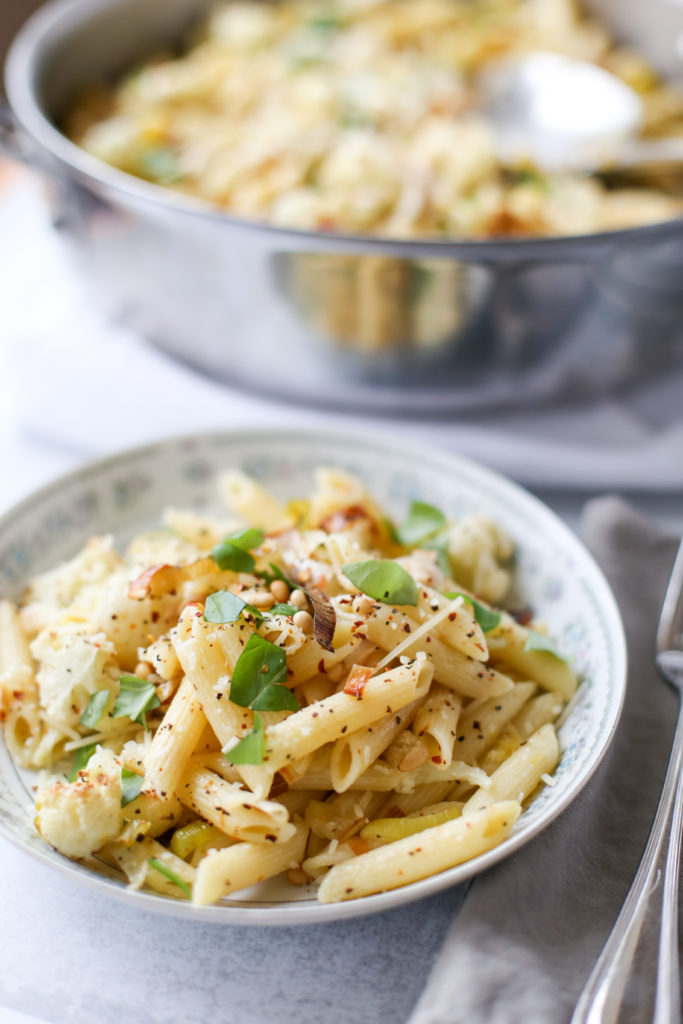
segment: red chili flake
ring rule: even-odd
[[[437,765],[442,763],[442,759],[441,757],[437,755],[438,756],[433,756],[430,760]]]
[[[373,674],[373,668],[369,666],[357,665],[353,665],[345,684],[343,692],[348,695],[361,699],[366,684]]]
[[[411,632],[411,628],[409,623],[405,623],[402,630],[408,634]]]

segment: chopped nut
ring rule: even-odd
[[[270,585],[270,591],[275,601],[279,603],[286,603],[290,596],[290,590],[288,585],[282,580],[276,579]]]
[[[287,874],[288,879],[291,884],[297,886],[302,886],[308,883],[309,877],[301,867],[297,867],[289,870]]]
[[[314,624],[312,617],[308,611],[300,610],[293,617],[293,623],[306,634],[309,634],[313,632]]]
[[[404,772],[409,772],[417,768],[426,762],[429,758],[429,752],[421,743],[417,743],[411,748],[398,765],[399,771]]]

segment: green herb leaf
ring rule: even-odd
[[[110,692],[107,690],[96,691],[91,697],[80,719],[80,723],[88,728],[93,729],[101,719],[110,696]]]
[[[119,694],[116,700],[113,711],[113,717],[127,716],[132,720],[141,724],[148,729],[145,716],[146,712],[160,706],[160,701],[156,695],[154,685],[146,680],[129,674],[122,674],[119,678]]]
[[[263,722],[259,714],[254,712],[254,728],[236,744],[227,750],[222,750],[226,760],[234,764],[260,764],[264,761],[266,745]]]
[[[376,600],[386,603],[401,605],[418,605],[418,587],[410,575],[399,563],[389,560],[379,560],[373,559],[364,562],[350,563],[343,566],[342,571],[359,590]]]
[[[393,521],[386,516],[383,520],[383,524],[390,539],[394,543],[399,544],[400,540],[397,528]]]
[[[263,621],[263,614],[256,608],[242,599],[237,595],[229,591],[223,590],[210,594],[206,601],[204,616],[205,621],[222,624],[236,621],[245,610],[256,618],[258,622]]]
[[[189,885],[174,871],[157,858],[148,858],[148,864],[160,873],[179,888],[185,894],[187,898],[191,898],[192,893]]]
[[[397,530],[398,541],[405,547],[415,547],[444,527],[447,522],[445,515],[438,509],[426,503],[419,501],[412,501],[408,518]]]
[[[158,183],[168,185],[183,179],[183,174],[179,167],[176,155],[173,150],[161,146],[149,148],[140,154],[139,159],[140,170],[143,175]]]
[[[296,711],[301,708],[294,694],[285,686],[281,684],[272,684],[265,687],[256,698],[252,701],[251,706],[254,710],[267,711],[276,711],[287,710]]]
[[[545,635],[535,631],[530,630],[524,648],[524,652],[533,651],[548,654],[560,661],[568,664],[568,659],[558,652],[550,639]]]
[[[309,27],[315,31],[324,32],[330,32],[338,30],[344,23],[342,18],[333,14],[325,14],[312,18],[308,23]]]
[[[144,782],[144,777],[137,774],[123,767],[121,774],[122,788],[121,807],[124,807],[136,799],[139,795],[142,789]]]
[[[283,615],[290,617],[297,613],[300,609],[294,605],[283,603],[277,603],[265,612],[268,616]]]
[[[484,633],[489,632],[497,627],[501,620],[501,613],[491,610],[473,598],[461,592],[450,592],[443,595],[450,600],[461,597],[472,606],[475,618]]]
[[[75,782],[79,772],[86,767],[89,760],[96,748],[96,744],[88,744],[77,749],[75,753],[73,768],[71,772],[67,778],[69,782]]]
[[[242,550],[249,551],[259,546],[264,541],[264,534],[262,530],[257,528],[249,527],[228,536],[225,539]]]
[[[260,546],[265,536],[261,530],[253,528],[246,528],[234,534],[230,535],[213,548],[212,557],[220,569],[238,572],[252,572],[255,565],[254,559],[250,552],[253,548]]]
[[[230,693],[230,701],[243,707],[256,707],[260,710],[281,710],[285,708],[297,710],[301,707],[288,689],[278,685],[286,679],[287,674],[286,653],[282,648],[256,634],[252,634],[239,657],[233,672]]]

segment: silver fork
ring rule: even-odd
[[[613,1024],[618,1018],[618,1012],[647,907],[652,896],[660,887],[660,866],[667,829],[670,821],[669,837],[661,891],[662,907],[660,920],[659,951],[653,1024],[679,1024],[681,1017],[678,947],[678,901],[679,863],[683,814],[683,542],[679,548],[664,602],[656,638],[656,662],[661,675],[680,692],[681,704],[669,764],[654,822],[641,863],[617,920],[576,1006],[571,1024]]]

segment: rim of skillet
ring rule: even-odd
[[[683,233],[683,215],[651,224],[586,234],[539,237],[519,237],[472,240],[454,238],[438,239],[419,238],[404,240],[382,236],[324,232],[280,227],[265,222],[240,218],[199,198],[178,195],[171,190],[122,171],[91,155],[61,132],[43,110],[36,93],[36,84],[40,67],[40,49],[52,33],[66,39],[70,29],[86,23],[101,11],[116,7],[121,0],[50,0],[24,23],[12,42],[5,65],[5,87],[10,104],[21,127],[54,158],[73,171],[95,191],[110,189],[122,199],[148,202],[152,208],[165,209],[177,215],[199,217],[207,223],[230,225],[237,229],[271,235],[278,244],[289,241],[299,247],[303,242],[316,250],[391,254],[407,258],[426,257],[452,257],[467,260],[501,262],[573,258],[594,250],[597,256],[616,246],[661,240]]]

